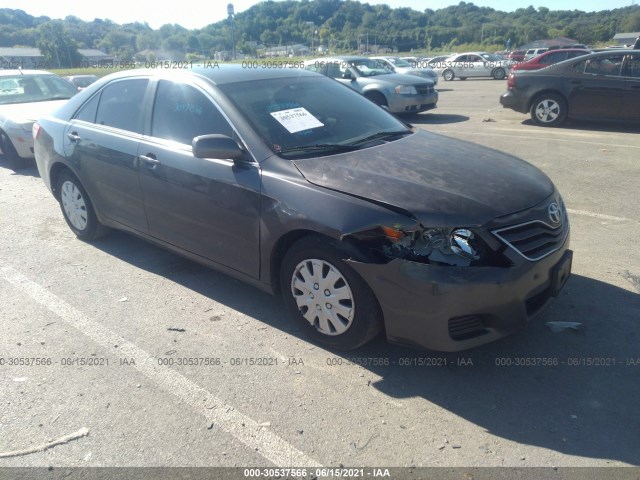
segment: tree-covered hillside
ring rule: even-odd
[[[268,46],[297,44],[322,45],[335,51],[354,51],[366,43],[384,45],[401,51],[441,49],[453,50],[457,44],[476,43],[503,45],[510,39],[512,47],[538,39],[566,36],[587,44],[609,42],[616,32],[640,31],[640,6],[634,5],[624,8],[597,12],[561,11],[530,7],[507,13],[465,2],[442,9],[418,11],[407,8],[391,8],[386,5],[372,5],[351,0],[295,0],[269,1],[259,3],[235,16],[233,23],[237,52],[255,53],[257,43]],[[118,25],[109,20],[96,19],[88,23],[70,15],[63,20],[52,20],[46,17],[34,17],[20,10],[0,9],[0,47],[26,46],[39,47],[44,51],[66,50],[65,58],[72,59],[76,48],[97,48],[124,60],[132,59],[136,52],[152,50],[169,52],[175,57],[190,55],[212,56],[214,52],[232,49],[231,21],[224,20],[197,30],[189,30],[174,24],[167,24],[154,31],[145,23]]]

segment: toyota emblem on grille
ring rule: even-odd
[[[562,220],[560,208],[557,203],[553,202],[549,204],[548,209],[548,214],[550,221],[554,224],[559,224]]]

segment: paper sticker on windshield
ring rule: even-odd
[[[299,108],[288,109],[270,113],[279,123],[291,133],[295,133],[315,128],[325,126],[321,122],[303,107],[297,107]]]

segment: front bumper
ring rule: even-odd
[[[515,111],[522,113],[527,113],[528,111],[526,99],[522,98],[522,97],[515,94],[511,91],[508,91],[501,95],[500,100],[501,105],[505,108],[509,108]]]
[[[540,313],[562,288],[570,272],[572,252],[568,249],[569,235],[559,250],[537,262],[531,262],[523,259],[514,266],[506,268],[494,267],[443,267],[397,259],[385,264],[369,264],[349,261],[350,265],[365,279],[377,297],[384,315],[387,339],[391,342],[421,348],[443,351],[460,351],[494,341],[515,332]]]
[[[31,130],[26,130],[18,126],[6,128],[6,132],[19,157],[26,159],[33,159],[34,157],[33,139]]]
[[[388,96],[389,105],[388,106],[389,111],[393,113],[418,113],[436,108],[438,97],[438,92],[434,90],[434,92],[422,95],[421,94],[411,95],[393,94]]]

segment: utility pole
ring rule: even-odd
[[[229,3],[227,6],[228,17],[230,21],[231,25],[231,29],[232,49],[232,57],[234,61],[236,58],[235,35],[234,32],[234,8],[233,4]]]

